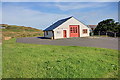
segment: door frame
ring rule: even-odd
[[[71,37],[71,32],[70,34],[71,30],[70,32],[70,26],[78,26],[78,37],[80,37],[80,25],[69,25],[69,37]]]

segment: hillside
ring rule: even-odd
[[[4,24],[0,24],[0,27],[2,31],[2,35],[3,39],[6,37],[16,38],[17,37],[30,37],[39,36],[37,37],[42,36],[43,36],[43,31],[35,28],[22,26],[12,25]]]
[[[19,32],[27,31],[32,32],[39,32],[43,30],[41,30],[30,27],[21,26],[13,25],[4,24],[0,24],[0,25],[2,29],[2,31],[6,31]]]

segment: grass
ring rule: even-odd
[[[3,59],[3,78],[117,78],[118,76],[118,51],[116,50],[100,48],[85,47],[71,46],[63,46],[43,45],[31,44],[15,43],[16,39],[10,39],[12,40],[4,41],[3,42],[3,55],[2,53]]]
[[[23,37],[37,37],[35,36],[39,37],[37,36],[43,36],[43,32],[8,32],[10,31],[4,32],[3,30],[2,34],[3,36],[1,37],[10,37],[14,38]]]
[[[0,24],[0,26],[5,27],[1,29],[0,30],[1,32],[2,30],[2,37],[3,41],[6,37],[16,38],[21,37],[30,37],[43,36],[43,31],[39,29],[34,29],[36,28],[22,26],[12,25],[4,24]]]
[[[38,32],[43,31],[35,28],[22,26],[12,25],[5,24],[1,24],[0,23],[1,27],[5,27],[1,30],[5,32],[7,31],[12,32],[21,32],[25,31],[30,32]]]

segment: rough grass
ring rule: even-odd
[[[1,30],[4,31],[17,32],[21,32],[25,31],[32,32],[38,32],[36,31],[40,32],[41,30],[35,28],[22,26],[12,25],[5,24],[1,24],[0,23],[1,27],[5,27]]]
[[[37,36],[43,36],[43,31],[41,30],[30,27],[20,26],[14,25],[2,24],[1,26],[5,28],[0,29],[0,33],[2,30],[2,39],[4,40],[5,37],[17,38],[20,37],[37,37],[35,36],[39,37]]]
[[[3,30],[2,34],[2,37],[10,37],[14,38],[23,37],[37,37],[35,36],[39,37],[37,36],[43,36],[43,32],[8,32],[10,31],[5,32]]]
[[[3,78],[114,78],[118,77],[118,52],[117,50],[98,48],[85,47],[71,46],[60,46],[46,45],[28,44],[16,43],[14,38],[13,40],[3,41]]]

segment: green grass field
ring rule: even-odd
[[[3,55],[2,53],[3,59],[3,78],[117,78],[118,76],[118,51],[116,50],[107,49],[99,48],[84,47],[72,46],[61,46],[45,45],[29,44],[15,43],[16,39],[10,39],[12,40],[4,41],[3,42]]]

